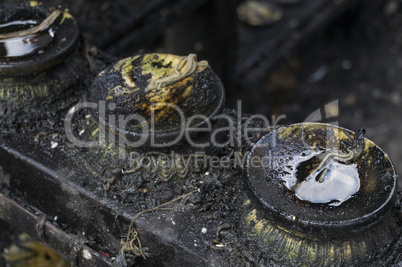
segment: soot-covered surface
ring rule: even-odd
[[[248,197],[242,168],[223,170],[215,167],[181,178],[147,180],[150,174],[139,172],[129,175],[121,175],[108,184],[114,173],[108,173],[110,165],[96,166],[99,173],[97,179],[89,179],[90,173],[79,156],[95,154],[106,161],[103,151],[74,150],[64,138],[61,125],[52,125],[48,130],[60,134],[57,141],[59,145],[56,149],[51,148],[54,135],[40,136],[34,141],[39,129],[32,129],[25,135],[6,139],[7,143],[21,150],[31,146],[35,148],[30,156],[39,161],[47,162],[48,166],[58,170],[60,175],[65,175],[65,179],[88,191],[102,204],[96,207],[108,223],[113,223],[112,217],[117,222],[108,234],[118,239],[121,233],[116,225],[123,225],[123,234],[127,231],[128,217],[141,210],[154,207],[198,188],[201,190],[173,205],[173,210],[150,213],[140,218],[137,225],[142,234],[143,243],[150,246],[146,254],[150,256],[152,264],[184,260],[184,256],[195,254],[213,260],[219,265],[221,260],[233,265],[271,265],[286,262],[279,246],[268,245],[262,236],[273,229],[260,213],[256,214]],[[368,136],[388,153],[398,167],[400,137],[399,108],[400,89],[397,85],[400,80],[397,74],[399,63],[394,55],[400,53],[398,37],[401,32],[398,22],[402,18],[390,8],[381,14],[374,1],[370,1],[365,8],[356,13],[351,13],[336,24],[314,44],[292,59],[279,71],[272,74],[263,91],[254,90],[242,98],[249,111],[267,114],[288,114],[288,121],[302,121],[312,112],[321,106],[335,99],[340,99],[340,124],[351,129],[366,128]],[[400,251],[387,249],[386,238],[380,240],[375,235],[369,236],[368,246],[378,247],[377,253],[385,255],[387,259],[378,259],[377,265],[400,262]],[[157,243],[162,239],[175,244],[175,248],[158,255],[158,248],[151,246],[155,238]],[[104,239],[91,239],[90,245],[117,256],[117,247],[98,246]],[[391,222],[384,227],[385,237],[398,236],[398,226]],[[58,219],[62,228],[74,220],[65,213]],[[217,156],[229,155],[232,151],[215,149],[207,153]],[[103,229],[93,227],[86,235],[101,236]],[[296,257],[286,264],[297,266],[302,259]],[[125,163],[117,162],[116,172],[128,167]],[[70,204],[69,210],[86,208],[83,204],[76,206]],[[95,157],[89,157],[89,167],[96,165]],[[185,248],[188,254],[180,254],[178,248]],[[43,206],[50,210],[54,203],[50,202]],[[87,123],[84,119],[76,124],[81,127]],[[85,221],[85,227],[95,226],[89,221]],[[117,212],[111,215],[109,208],[116,208]],[[201,263],[202,259],[194,257],[194,263]],[[262,248],[273,254],[261,254]],[[380,35],[371,33],[374,26]],[[274,241],[284,242],[283,235]],[[18,138],[29,138],[21,143]],[[75,170],[74,163],[82,167]],[[98,221],[91,212],[93,222]],[[67,157],[73,162],[63,161]],[[18,186],[28,188],[30,184]],[[316,264],[325,264],[316,260]],[[146,233],[154,233],[156,237]]]

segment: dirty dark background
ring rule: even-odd
[[[275,25],[254,27],[241,22],[237,19],[236,8],[240,1],[185,0],[177,1],[131,1],[127,0],[107,1],[58,1],[64,5],[70,5],[70,11],[78,19],[83,36],[96,48],[119,57],[131,55],[141,51],[152,51],[174,53],[184,55],[194,51],[200,60],[207,60],[223,81],[227,92],[227,107],[236,108],[236,100],[242,100],[242,113],[263,114],[269,118],[273,115],[287,115],[281,123],[302,122],[312,113],[334,100],[339,106],[339,116],[335,120],[341,126],[351,129],[365,128],[367,137],[377,143],[390,157],[399,173],[402,169],[402,123],[402,41],[402,1],[396,0],[333,1],[307,0],[295,5],[284,7],[285,17]],[[0,248],[2,249],[11,241],[16,230],[0,221]],[[317,7],[303,7],[303,2],[325,3]]]

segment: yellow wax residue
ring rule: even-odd
[[[60,25],[61,24],[67,19],[73,19],[73,16],[69,13],[65,11],[64,10],[63,15]]]
[[[38,1],[30,1],[29,3],[31,7],[35,7],[39,5]]]

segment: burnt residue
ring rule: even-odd
[[[82,97],[82,89],[77,89],[78,84],[83,85],[91,78],[86,68],[87,64],[80,52],[76,50],[78,38],[78,28],[72,18],[66,18],[62,24],[62,14],[51,27],[35,36],[29,36],[21,42],[30,43],[34,46],[27,49],[18,50],[18,45],[12,45],[12,51],[5,49],[3,55],[8,57],[0,58],[1,67],[0,72],[0,108],[1,112],[0,123],[2,133],[24,131],[28,131],[57,123],[57,119]],[[5,15],[0,18],[1,31],[6,32],[28,27],[38,23],[44,19],[51,9],[45,5],[34,7],[30,6],[28,1],[23,3],[1,3],[0,12]],[[5,48],[5,43],[14,41],[10,39],[0,40]],[[38,48],[42,53],[37,53]],[[49,35],[50,39],[45,36]]]
[[[295,176],[297,180],[298,183],[300,183],[306,180],[306,179],[315,169],[318,165],[319,162],[317,156],[313,156],[308,159],[303,161],[302,161],[295,166],[291,167],[296,169]],[[306,153],[302,152],[301,155],[302,157],[306,155]]]
[[[14,76],[29,75],[35,73],[37,74],[60,64],[74,51],[78,42],[79,33],[77,24],[72,17],[63,18],[64,12],[56,20],[50,29],[40,33],[35,38],[29,38],[23,41],[36,43],[33,47],[32,53],[22,53],[23,56],[18,57],[14,56],[0,58],[2,65],[0,73],[1,77],[10,76]],[[4,25],[12,22],[25,21],[35,21],[39,22],[43,21],[53,8],[44,4],[31,6],[29,1],[25,2],[7,2],[1,3],[0,10],[1,14],[5,14],[0,19],[0,24]],[[9,54],[10,51],[4,46],[5,40],[1,40],[5,49],[3,52]],[[28,45],[25,45],[24,48],[26,52],[28,51]],[[54,38],[48,38],[55,32]],[[37,53],[38,48],[43,52]],[[12,44],[14,50],[17,46]]]
[[[386,213],[392,205],[392,199],[396,190],[394,172],[391,164],[385,154],[376,146],[366,139],[366,148],[361,157],[355,163],[345,164],[332,161],[328,162],[329,171],[326,175],[330,175],[332,171],[336,173],[345,167],[353,169],[353,175],[346,181],[347,191],[351,193],[344,196],[345,190],[341,192],[343,203],[339,203],[336,198],[327,200],[322,203],[313,203],[314,191],[308,201],[300,199],[297,195],[298,188],[303,185],[310,185],[305,179],[310,179],[312,185],[322,186],[327,178],[332,184],[335,180],[325,176],[321,182],[307,177],[317,165],[319,155],[333,149],[339,150],[340,140],[336,138],[339,132],[334,132],[332,126],[319,127],[319,124],[301,124],[296,126],[284,127],[275,134],[271,134],[262,139],[252,152],[252,156],[262,157],[267,155],[273,160],[269,166],[248,169],[251,187],[270,214],[280,220],[288,221],[293,215],[296,219],[294,227],[315,227],[322,228],[336,226],[338,230],[334,230],[334,235],[340,235],[338,227],[346,226],[346,232],[351,222],[364,224],[380,218],[380,214]],[[303,166],[297,166],[304,161]],[[278,209],[282,213],[277,213]],[[331,226],[327,225],[329,221]],[[326,231],[327,234],[332,231]]]
[[[115,209],[118,215],[126,208],[133,214],[142,210],[154,207],[197,188],[201,188],[201,191],[174,205],[173,213],[175,217],[164,227],[184,227],[180,232],[179,242],[186,244],[200,241],[200,234],[209,240],[217,239],[214,234],[217,227],[227,221],[235,221],[237,216],[236,211],[245,197],[241,175],[241,169],[221,169],[208,165],[197,170],[193,169],[182,178],[178,173],[167,179],[163,175],[163,171],[159,170],[153,171],[154,166],[147,168],[146,166],[132,173],[124,173],[132,167],[128,161],[130,154],[120,160],[118,151],[108,148],[106,144],[105,147],[79,150],[77,151],[71,150],[69,157],[75,160],[79,166],[92,167],[97,173],[96,179],[98,186],[95,191],[98,196],[121,204]],[[239,229],[228,229],[220,233],[220,242],[229,242],[243,231]],[[156,153],[151,156],[150,151],[144,148],[134,150],[131,158],[135,160],[134,155],[147,157],[151,161],[158,158]],[[174,150],[176,157],[182,155],[192,155],[193,151],[188,147]],[[157,211],[153,213],[161,218],[155,220],[146,214],[141,220],[151,220],[151,225],[163,220],[163,215]],[[209,156],[231,155],[231,149],[224,149],[212,152]],[[171,154],[170,148],[165,150],[156,150],[159,154],[159,159],[163,156],[168,158]],[[155,252],[152,244],[146,242],[147,239],[141,239],[146,246],[150,248],[151,262]],[[123,217],[119,215],[116,220],[121,227],[125,226]],[[80,129],[86,124],[85,119],[74,126]],[[201,221],[199,216],[202,212],[206,216]],[[103,216],[110,218],[106,211],[102,211]],[[206,234],[200,233],[203,228],[208,229]],[[199,254],[198,250],[195,246],[196,255],[203,255],[204,253]],[[236,248],[227,247],[227,251],[232,251]],[[90,135],[90,132],[85,131],[84,136]],[[88,186],[83,186],[88,190],[94,190]],[[119,253],[112,249],[111,254]],[[207,171],[213,173],[208,176]],[[122,235],[126,232],[124,227]],[[211,252],[215,251],[211,247]]]
[[[139,232],[142,244],[146,248],[147,258],[143,263],[150,264],[160,261],[162,252],[164,264],[186,262],[186,257],[171,257],[172,253],[183,255],[195,255],[207,263],[219,261],[219,264],[241,265],[243,262],[268,266],[283,264],[290,266],[298,266],[303,262],[322,266],[326,258],[318,256],[309,261],[301,256],[310,247],[319,251],[331,251],[331,245],[336,248],[348,242],[355,248],[354,244],[360,244],[360,235],[340,238],[332,243],[316,239],[326,237],[315,234],[313,239],[288,231],[283,231],[283,235],[273,242],[264,241],[274,234],[266,234],[268,222],[275,218],[266,215],[264,208],[259,206],[253,201],[248,202],[249,196],[245,190],[246,186],[243,170],[240,166],[229,168],[208,165],[204,170],[189,172],[184,178],[174,174],[170,179],[164,179],[159,171],[154,176],[152,170],[139,170],[132,173],[124,173],[129,170],[128,157],[119,160],[118,154],[106,145],[89,149],[76,147],[61,137],[57,149],[51,149],[52,136],[38,135],[38,143],[31,144],[42,127],[26,134],[6,139],[7,145],[21,150],[28,149],[27,155],[35,162],[42,162],[57,175],[45,177],[53,182],[41,187],[44,176],[28,168],[16,168],[21,161],[9,165],[6,172],[13,175],[13,191],[29,203],[33,203],[51,218],[58,214],[57,224],[72,233],[80,235],[84,232],[90,246],[108,253],[113,257],[119,255],[120,238],[125,235],[131,218],[139,212],[159,205],[198,188],[200,191],[182,200],[168,206],[169,210],[159,210],[142,215],[136,222],[136,228]],[[362,260],[355,249],[349,261],[340,255],[332,261],[339,264],[348,264],[360,260],[368,265],[374,262],[391,263],[396,255],[384,256],[379,259],[379,255],[387,255],[389,249],[388,242],[400,236],[392,216],[388,218],[363,234],[366,247],[378,249]],[[92,135],[87,126],[87,115],[83,111],[73,125],[77,137],[80,130],[85,130],[81,137]],[[208,156],[227,156],[233,158],[234,152],[247,152],[248,147],[242,147],[235,151],[229,147],[218,149],[208,149]],[[303,245],[302,250],[293,254],[282,249],[281,244],[290,243],[293,239]],[[189,154],[194,153],[186,146],[174,151],[178,154]],[[140,156],[149,154],[150,150],[143,147],[135,151]],[[63,125],[55,124],[51,130],[64,134]],[[34,175],[32,180],[24,182],[25,175]],[[71,193],[70,185],[79,190],[79,194]],[[226,111],[233,120],[237,126],[237,117]],[[254,211],[256,215],[250,220],[250,224],[245,223]],[[60,179],[66,187],[57,186]],[[168,155],[172,152],[168,149],[162,152]],[[7,161],[13,161],[13,157],[8,156]],[[90,123],[95,129],[97,123]],[[37,199],[38,193],[44,198]],[[290,239],[281,239],[284,235]],[[37,189],[34,193],[31,188]],[[377,233],[382,233],[380,238]],[[60,210],[64,206],[68,207]]]
[[[106,121],[98,121],[106,125],[115,131],[134,139],[141,134],[146,136],[149,132],[143,132],[142,122],[150,128],[151,119],[153,119],[154,125],[153,132],[163,138],[175,138],[182,130],[182,123],[186,123],[193,115],[204,115],[203,119],[196,119],[192,121],[192,127],[196,127],[205,122],[206,119],[210,119],[220,111],[224,102],[224,96],[222,84],[217,77],[209,67],[201,71],[196,71],[191,75],[173,84],[167,84],[159,88],[147,89],[152,76],[151,71],[147,68],[166,68],[171,71],[173,61],[166,62],[161,57],[156,58],[143,55],[125,59],[119,62],[120,66],[118,71],[112,66],[98,76],[91,88],[88,99],[92,101],[106,100]],[[113,122],[108,120],[110,116],[117,119],[119,115],[140,115],[137,118],[127,122],[125,129],[118,129],[118,121]],[[95,119],[98,120],[99,113],[94,111]],[[163,107],[157,103],[167,103]],[[113,109],[108,108],[113,104]],[[181,115],[185,117],[183,122]]]
[[[163,58],[161,61],[154,62],[150,65],[154,68],[160,69],[161,68],[170,68],[172,67],[172,63],[171,61],[169,62],[164,65],[163,66],[164,60]],[[158,55],[155,55],[155,59],[158,59]]]
[[[132,77],[132,81],[135,83],[136,87],[143,91],[145,90],[149,83],[149,81],[152,77],[152,75],[151,73],[144,75],[142,73],[141,63],[142,63],[144,55],[142,55],[132,61],[132,64],[133,68],[130,76]],[[135,91],[132,92],[135,93]]]
[[[66,110],[83,94],[88,83],[81,81],[87,73],[85,60],[71,64],[77,72],[67,71],[63,86],[74,80],[67,94],[60,95],[61,100],[50,98],[43,107],[48,113],[31,112],[32,118],[28,117],[29,125],[23,124],[11,137],[2,132],[0,139],[1,145],[15,148],[27,156],[28,161],[16,161],[14,156],[2,153],[0,165],[7,165],[7,174],[12,174],[12,193],[21,197],[25,206],[33,205],[48,215],[48,219],[73,235],[85,236],[88,245],[114,257],[118,257],[120,240],[126,233],[130,218],[139,212],[166,202],[197,188],[199,192],[162,210],[142,215],[135,223],[148,258],[142,262],[146,265],[183,265],[192,266],[203,263],[221,265],[253,265],[272,266],[277,265],[300,266],[304,259],[300,255],[305,251],[310,252],[311,260],[305,265],[326,265],[328,258],[335,265],[349,265],[359,263],[366,266],[397,264],[400,260],[401,241],[391,242],[400,236],[400,225],[395,222],[394,213],[389,213],[387,218],[365,232],[332,243],[321,241],[326,238],[312,231],[304,235],[287,230],[290,223],[280,227],[287,236],[295,239],[278,239],[267,243],[265,239],[276,236],[266,230],[267,221],[273,220],[273,216],[267,216],[263,207],[257,206],[256,201],[247,202],[249,197],[244,190],[247,186],[242,167],[228,168],[208,166],[204,169],[188,173],[185,177],[174,175],[168,179],[159,171],[155,172],[149,169],[126,173],[131,167],[127,158],[119,159],[117,152],[110,149],[106,145],[90,149],[76,147],[67,140],[62,122]],[[87,113],[81,112],[73,125],[75,136],[90,140]],[[344,261],[347,254],[336,254],[334,259],[329,257],[333,244],[345,246],[345,251],[351,248],[353,255]],[[231,147],[208,149],[207,154],[211,156],[233,156]],[[362,194],[369,194],[372,188],[382,187],[376,180],[364,179]],[[361,161],[358,167],[360,175],[374,177],[363,170],[371,169],[374,174],[378,170],[367,161]],[[281,245],[293,241],[310,245],[296,251],[281,249]],[[374,155],[374,162],[381,163],[384,156],[381,150],[374,148],[368,153]],[[379,172],[388,172],[390,176],[385,175],[383,180],[392,179],[392,164],[380,166]],[[363,258],[356,254],[366,248],[373,248],[374,253],[367,253]],[[254,210],[256,215],[249,225],[243,225],[245,220]],[[46,176],[36,169],[44,166],[53,171]],[[347,247],[363,239],[370,240],[359,247]],[[135,151],[143,155],[149,155],[149,149],[142,147]],[[175,153],[190,154],[191,150],[174,148]],[[187,258],[196,259],[192,264],[182,264]],[[15,125],[12,116],[7,116],[9,125]],[[241,147],[238,152],[247,153],[249,147]],[[311,204],[302,203],[306,213]],[[0,113],[9,114],[6,109],[0,107]],[[316,251],[327,252],[322,258]],[[52,142],[58,142],[57,148],[52,148]],[[57,222],[52,220],[55,214],[59,215]],[[230,115],[236,125],[236,116]],[[282,194],[287,194],[282,184]],[[90,122],[90,126],[96,127],[96,123]],[[170,151],[166,150],[162,153],[169,155]],[[58,111],[55,115],[51,106]],[[8,186],[1,184],[2,190]],[[311,240],[305,235],[314,236]],[[37,161],[43,165],[38,168]],[[283,195],[274,195],[279,199]],[[320,146],[317,151],[324,151]],[[79,189],[79,194],[72,189]],[[289,138],[288,145],[293,143]],[[34,166],[28,169],[27,164]],[[390,193],[391,187],[385,190]],[[65,187],[60,186],[60,180]],[[335,210],[339,207],[329,207]],[[318,133],[325,134],[325,130]],[[200,81],[204,79],[201,74]]]
[[[248,158],[248,178],[251,194],[251,200],[244,203],[245,211],[245,226],[269,248],[283,254],[276,263],[284,263],[292,265],[292,261],[309,265],[340,265],[355,262],[373,264],[370,258],[389,253],[390,246],[400,238],[400,231],[391,208],[395,205],[396,180],[395,171],[386,154],[369,140],[365,139],[365,149],[360,158],[344,163],[333,160],[327,161],[328,172],[321,182],[310,177],[322,159],[322,155],[334,149],[342,151],[345,138],[341,132],[347,130],[326,124],[310,123],[303,123],[281,128],[267,135],[256,144]],[[259,158],[266,156],[273,160],[268,165],[257,167],[250,164],[252,156]],[[315,250],[315,257],[311,258],[310,250]],[[330,188],[322,188],[326,183]],[[339,185],[338,181],[345,182]]]
[[[3,116],[0,117],[0,127],[5,131],[18,131],[22,128],[35,129],[39,127],[44,123],[56,123],[57,118],[69,110],[71,106],[79,101],[82,97],[84,86],[89,84],[89,80],[91,76],[87,71],[85,58],[80,57],[80,53],[79,51],[62,65],[53,70],[36,75],[15,78],[11,80],[0,81],[1,86],[0,93],[0,106],[3,111]]]

